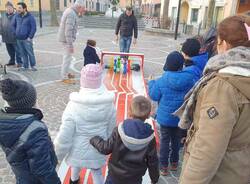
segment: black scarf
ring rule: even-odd
[[[35,119],[40,120],[44,119],[43,118],[43,114],[41,110],[34,108],[17,108],[9,107],[5,107],[3,110],[4,112],[9,113],[24,114],[30,114],[34,115]]]

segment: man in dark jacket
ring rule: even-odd
[[[10,30],[12,30],[11,23],[13,21],[15,14],[13,4],[8,1],[5,6],[6,8],[6,12],[0,20],[0,33],[2,36],[2,41],[6,44],[6,48],[10,57],[10,59],[7,65],[8,66],[15,65],[15,59],[16,61],[18,66],[21,66],[22,62],[20,55],[20,54],[17,48],[15,34]]]
[[[145,174],[146,170],[148,169],[151,180],[153,184],[158,183],[159,174],[158,161],[156,147],[156,142],[154,136],[154,132],[149,124],[143,122],[149,117],[151,109],[151,105],[150,101],[146,98],[142,96],[136,96],[133,100],[130,108],[132,119],[128,119],[115,128],[110,138],[106,141],[100,137],[96,136],[89,141],[100,153],[107,155],[112,153],[109,161],[108,168],[109,168],[108,175],[106,180],[106,184],[142,184],[142,178]]]
[[[116,36],[116,40],[118,43],[118,34],[120,30],[120,52],[124,52],[128,53],[129,52],[132,40],[133,33],[134,31],[134,38],[133,43],[136,44],[137,37],[138,35],[138,31],[137,20],[133,13],[133,11],[131,7],[126,7],[126,11],[120,16],[117,23],[115,32]]]
[[[20,50],[23,60],[23,68],[20,69],[22,70],[26,70],[29,68],[29,64],[31,66],[31,70],[34,71],[38,71],[35,67],[36,63],[36,61],[33,49],[33,38],[36,32],[36,22],[34,16],[30,14],[27,10],[27,6],[25,3],[21,2],[17,4],[18,6],[18,10],[17,8],[18,13],[15,17],[14,21],[13,22],[13,27],[17,40],[18,49]]]
[[[4,108],[0,110],[0,146],[4,152],[7,160],[10,165],[12,170],[15,175],[17,184],[61,184],[56,172],[57,158],[54,151],[53,144],[50,138],[47,127],[42,121],[43,115],[40,110],[33,108],[36,102],[36,97],[37,95],[34,86],[24,81],[18,80],[4,79],[6,80],[0,81],[0,90],[2,94],[2,98],[6,101],[9,107]]]

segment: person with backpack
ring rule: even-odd
[[[34,86],[27,82],[20,80],[5,79],[5,80],[0,81],[0,89],[3,99],[6,103],[6,107],[0,109],[0,146],[5,154],[8,162],[15,176],[17,184],[61,184],[61,183],[56,171],[57,159],[54,149],[47,127],[43,121],[43,113],[38,109],[34,108],[36,102],[37,94]]]

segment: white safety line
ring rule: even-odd
[[[21,73],[13,71],[8,71],[8,73],[11,73],[18,76],[21,80],[23,80],[27,82],[30,82],[28,78],[26,76],[21,74]]]
[[[90,169],[87,169],[85,175],[84,179],[83,182],[84,180],[83,184],[88,184],[88,180],[90,173]]]
[[[36,52],[43,53],[51,54],[60,55],[62,56],[63,54],[61,52],[57,51],[53,51],[39,50],[35,49],[34,51]]]
[[[145,63],[150,63],[159,65],[164,66],[164,64],[159,62],[150,61],[148,60],[144,60]]]

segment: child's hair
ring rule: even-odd
[[[91,39],[87,40],[87,45],[89,45],[93,47],[97,46],[96,45],[96,41],[94,40],[89,40]]]
[[[201,46],[200,42],[195,38],[189,38],[182,44],[182,48],[181,51],[187,55],[187,56],[192,57],[199,55],[199,53]]]
[[[150,100],[143,96],[137,96],[133,98],[130,108],[131,112],[132,119],[133,118],[139,119],[144,121],[149,117],[151,110],[151,104]]]
[[[22,2],[19,2],[16,4],[22,6],[22,8],[27,10],[27,6],[26,3]]]
[[[218,35],[221,41],[222,40],[223,41],[224,40],[231,45],[232,48],[239,46],[243,46],[250,47],[250,41],[248,37],[247,30],[244,24],[246,23],[249,27],[250,25],[250,18],[246,16],[238,15],[236,16],[232,16],[225,19],[219,24],[218,29]]]

